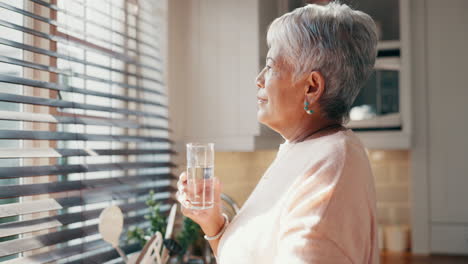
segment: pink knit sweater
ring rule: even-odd
[[[276,158],[265,173],[248,199],[226,230],[219,243],[217,260],[219,264],[303,264],[307,263],[320,264],[331,263],[375,264],[379,262],[377,239],[376,199],[372,173],[364,147],[356,135],[350,130],[343,129],[324,136],[294,144],[286,142],[281,145]]]

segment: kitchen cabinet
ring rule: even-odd
[[[256,88],[255,81],[259,68],[259,53],[258,49],[259,35],[259,11],[258,0],[203,0],[177,1],[170,2],[170,24],[174,25],[175,32],[170,36],[169,49],[169,85],[172,108],[176,107],[171,113],[174,130],[176,131],[175,139],[180,142],[215,142],[217,150],[242,151],[249,151],[254,150],[254,138],[259,132],[259,125],[256,118]]]
[[[468,91],[466,83],[468,72],[466,67],[468,40],[467,28],[468,24],[468,2],[463,0],[448,0],[443,2],[435,0],[417,0],[412,3],[413,26],[415,34],[412,38],[414,42],[414,101],[413,105],[415,125],[415,143],[412,153],[412,205],[413,247],[416,254],[435,253],[468,254],[468,212],[466,208],[468,179],[468,139],[468,124],[466,116],[468,112]]]
[[[466,28],[468,24],[468,2],[461,0],[439,1],[429,0],[427,4],[427,36],[428,55],[427,60],[428,96],[429,163],[430,180],[431,226],[432,231],[443,230],[452,230],[456,232],[434,232],[431,239],[431,245],[433,252],[468,254],[468,210],[465,205],[468,200],[468,137],[468,120],[466,116],[468,112],[468,88],[466,84],[467,69],[466,64],[468,57],[466,50],[468,46],[468,32]],[[437,234],[445,234],[445,243],[440,243],[441,236]]]

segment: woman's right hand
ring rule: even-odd
[[[221,211],[221,185],[219,181],[216,177],[213,179],[214,197],[214,204],[212,208],[201,210],[190,209],[191,205],[189,198],[189,188],[187,188],[187,177],[186,172],[182,172],[177,183],[178,191],[176,195],[177,199],[181,205],[181,210],[183,215],[191,219],[201,227],[204,232],[207,236],[213,236],[217,234],[222,228],[224,224],[224,218]]]

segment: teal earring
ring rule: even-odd
[[[306,112],[306,113],[310,115],[314,113],[314,111],[310,109],[308,109],[309,107],[309,102],[306,100],[304,103],[304,109]]]

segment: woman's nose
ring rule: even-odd
[[[263,75],[264,71],[262,70],[258,75],[256,78],[256,86],[259,88],[264,88],[264,79]]]

